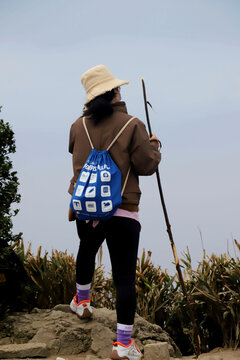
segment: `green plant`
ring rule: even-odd
[[[136,275],[137,303],[137,311],[142,317],[146,318],[149,322],[155,323],[156,312],[161,309],[165,308],[168,302],[168,294],[173,291],[173,284],[174,278],[169,276],[167,272],[168,271],[162,272],[160,267],[155,267],[151,261],[151,253],[149,250],[146,257],[145,249],[143,250],[142,257],[138,259],[137,264]]]
[[[14,133],[9,124],[0,119],[0,244],[2,250],[0,254],[2,260],[5,252],[8,251],[5,245],[8,242],[14,242],[19,241],[22,235],[21,233],[14,235],[12,231],[13,224],[12,223],[12,217],[18,213],[18,209],[12,210],[12,204],[20,202],[20,194],[18,194],[18,187],[19,183],[17,175],[17,172],[13,170],[12,162],[9,155],[16,152]],[[0,111],[1,113],[1,106]]]
[[[16,151],[14,133],[9,124],[0,119],[0,317],[4,314],[8,307],[10,302],[9,299],[13,299],[13,293],[15,296],[24,289],[26,275],[22,264],[12,249],[19,241],[23,233],[13,234],[12,228],[13,228],[12,218],[18,213],[18,209],[13,209],[13,205],[14,205],[20,202],[20,194],[18,194],[18,187],[19,183],[16,171],[13,171],[13,167],[10,155]]]
[[[31,243],[26,252],[22,240],[16,248],[16,252],[19,254],[20,258],[24,258],[24,265],[27,272],[29,280],[23,295],[22,300],[23,304],[30,309],[34,307],[46,308],[50,308],[60,303],[69,303],[71,300],[75,290],[75,260],[73,255],[68,255],[67,252],[60,252],[56,250],[52,251],[51,258],[48,257],[48,253],[46,252],[42,255],[40,246],[37,253],[34,257],[31,252]]]

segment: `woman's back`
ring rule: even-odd
[[[109,151],[112,158],[121,171],[123,182],[131,164],[131,169],[123,198],[123,204],[129,204],[138,205],[141,193],[138,184],[138,175],[151,175],[156,169],[160,160],[160,154],[150,142],[145,130],[145,126],[139,119],[135,118],[127,127]],[[124,102],[113,103],[113,114],[106,118],[95,124],[92,118],[86,118],[86,123],[94,148],[98,150],[106,150],[114,138],[131,117],[127,112],[126,106]],[[91,147],[83,125],[83,118],[79,117],[72,126],[70,134],[69,150],[73,155],[73,160],[74,176],[71,181],[69,191],[72,195],[74,185],[85,162],[91,151]]]

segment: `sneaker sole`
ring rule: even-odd
[[[84,309],[83,314],[81,316],[77,314],[77,316],[81,319],[86,319],[92,317],[92,313],[87,309]]]
[[[120,357],[118,354],[117,350],[113,350],[111,355],[110,358],[110,359],[115,360],[125,359],[129,360],[130,359],[128,356],[124,356]],[[140,360],[142,358],[143,354],[142,354],[135,360]]]
[[[71,312],[77,315],[79,319],[86,319],[92,317],[93,314],[87,309],[84,309],[83,315],[79,316],[81,315],[78,315],[76,311],[75,311],[70,307]]]
[[[117,350],[113,350],[110,358],[113,360],[124,359],[128,359],[128,360],[130,359],[126,356],[120,357],[118,354]]]
[[[117,350],[113,350],[112,354],[111,355],[110,359],[114,360],[118,360],[123,359],[121,360],[125,359],[129,360],[129,357],[127,356],[119,356]],[[141,359],[143,355],[139,355],[139,358],[135,360],[139,360]]]

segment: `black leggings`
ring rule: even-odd
[[[136,309],[136,290],[135,286],[136,270],[136,265],[140,231],[141,227],[138,221],[130,218],[113,216],[109,221],[101,221],[94,229],[91,222],[87,223],[84,221],[77,220],[77,229],[80,240],[80,244],[76,264],[76,280],[80,285],[89,284],[92,280],[95,268],[95,258],[99,248],[105,239],[106,239],[111,261],[113,278],[116,289],[116,294],[117,322],[123,324],[131,325],[134,321],[134,317]]]

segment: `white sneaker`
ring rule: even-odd
[[[141,359],[142,355],[141,351],[139,349],[134,340],[131,340],[128,346],[121,344],[123,343],[117,342],[113,343],[113,347],[111,357],[111,359],[120,359],[137,360]]]
[[[85,319],[91,317],[93,313],[92,309],[90,305],[90,297],[89,300],[84,300],[78,303],[77,302],[77,293],[73,298],[70,304],[70,308],[73,312],[77,314],[77,316],[81,319]]]

